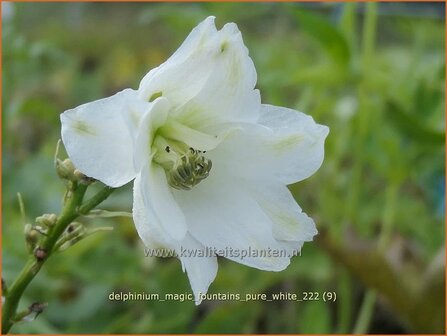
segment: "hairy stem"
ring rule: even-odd
[[[94,196],[83,204],[82,203],[88,186],[80,183],[74,183],[67,195],[66,201],[55,225],[50,229],[48,234],[37,249],[43,253],[30,256],[27,262],[18,276],[9,288],[5,300],[2,311],[2,333],[4,334],[8,332],[14,323],[16,312],[21,298],[27,287],[40,270],[42,266],[49,258],[54,251],[55,244],[66,229],[68,225],[80,215],[86,214],[106,199],[115,189],[106,186]]]

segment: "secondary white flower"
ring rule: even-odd
[[[317,232],[313,221],[298,206],[285,185],[309,178],[320,166],[324,156],[324,141],[328,133],[328,127],[316,124],[311,117],[291,109],[261,104],[259,91],[255,89],[256,71],[240,32],[234,23],[226,24],[220,31],[216,30],[213,17],[209,17],[195,28],[177,51],[164,63],[151,71],[142,79],[138,90],[127,89],[107,98],[92,102],[64,112],[61,116],[63,141],[70,157],[79,170],[88,176],[95,178],[112,187],[119,187],[134,179],[134,195],[133,218],[140,237],[148,247],[162,247],[178,251],[200,249],[233,250],[226,257],[240,263],[263,270],[278,271],[285,269],[290,262],[288,255],[242,255],[249,249],[256,251],[276,250],[285,251],[299,250],[305,241],[311,241]],[[201,293],[205,293],[218,272],[216,255],[204,256],[179,255],[183,268],[187,273],[198,305]]]

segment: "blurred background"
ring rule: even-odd
[[[163,62],[175,51],[193,27],[209,15],[216,15],[218,28],[227,22],[237,22],[258,71],[258,85],[264,103],[290,107],[303,111],[331,129],[326,145],[326,156],[322,168],[311,178],[290,187],[300,205],[315,220],[320,233],[315,242],[305,244],[301,257],[295,257],[287,270],[279,273],[262,272],[220,258],[218,276],[210,288],[210,293],[228,293],[337,292],[336,302],[311,301],[251,302],[205,301],[197,308],[193,302],[109,301],[108,296],[113,291],[157,293],[191,293],[189,284],[177,258],[148,258],[129,218],[82,220],[92,226],[113,225],[116,230],[89,237],[67,251],[51,258],[28,289],[22,301],[22,308],[36,301],[49,303],[48,308],[34,322],[17,324],[12,331],[16,333],[422,333],[444,333],[445,297],[445,3],[329,3],[184,3],[8,3],[2,2],[2,72],[3,244],[2,248],[3,278],[10,284],[26,261],[23,227],[16,192],[22,193],[29,223],[42,213],[59,212],[64,189],[53,168],[53,157],[60,130],[59,114],[69,108],[110,95],[127,87],[137,88],[140,80],[147,71]],[[131,211],[132,194],[130,184],[114,194],[102,207],[110,210]]]

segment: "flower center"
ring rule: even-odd
[[[167,178],[168,184],[175,189],[184,190],[189,190],[206,178],[208,177],[212,166],[212,162],[201,154],[206,153],[203,151],[197,150],[177,140],[167,139],[158,134],[155,138],[152,146],[154,154],[153,160],[158,164],[164,168]]]

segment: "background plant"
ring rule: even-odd
[[[258,71],[258,85],[263,93],[263,102],[296,108],[310,114],[319,122],[330,126],[325,161],[320,171],[311,178],[290,187],[301,205],[314,218],[321,233],[316,243],[306,244],[300,257],[295,258],[287,270],[280,273],[261,272],[224,260],[210,292],[235,293],[336,291],[338,302],[205,302],[198,308],[191,302],[112,302],[107,297],[113,291],[164,293],[188,292],[189,288],[176,259],[151,259],[146,257],[130,218],[82,219],[91,226],[114,225],[115,231],[89,237],[48,262],[25,294],[23,308],[36,301],[50,303],[35,322],[18,324],[13,331],[17,333],[161,333],[192,332],[263,333],[444,332],[445,163],[445,47],[445,21],[443,4],[253,4],[247,3],[161,4],[15,3],[3,8],[3,205],[3,276],[7,284],[14,279],[26,260],[22,221],[16,193],[22,192],[29,222],[44,212],[58,212],[65,186],[57,180],[52,164],[55,144],[60,135],[59,113],[82,103],[112,94],[125,87],[137,87],[141,75],[162,62],[173,52],[190,29],[208,15],[217,15],[217,25],[232,21],[238,24]],[[116,192],[104,203],[108,210],[130,210],[132,194],[129,186]]]

